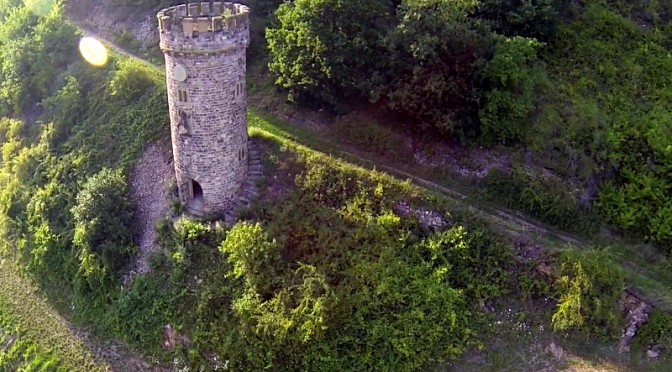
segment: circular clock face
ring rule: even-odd
[[[173,70],[173,75],[175,80],[181,82],[185,81],[187,77],[187,74],[185,68],[181,65],[176,65]]]

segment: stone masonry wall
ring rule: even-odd
[[[202,34],[195,38],[185,37],[183,33],[172,30],[160,32],[161,46],[165,54],[167,87],[171,125],[171,132],[175,169],[180,197],[183,202],[189,202],[193,197],[192,178],[203,188],[203,213],[224,212],[235,206],[236,198],[247,176],[247,129],[245,84],[246,50],[249,38],[249,24],[239,22],[235,30],[230,29]],[[182,82],[176,80],[174,74],[176,64],[185,68],[187,79]],[[203,7],[207,10],[207,2]]]

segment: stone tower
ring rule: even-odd
[[[246,71],[246,49],[249,43],[249,29],[248,6],[225,2],[199,2],[185,4],[163,9],[157,15],[159,24],[160,46],[165,56],[166,75],[174,164],[180,199],[190,214],[200,216],[210,213],[223,213],[235,206],[236,198],[247,176],[247,129],[245,75]]]

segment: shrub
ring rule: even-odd
[[[484,104],[479,113],[481,141],[490,144],[513,144],[522,140],[531,121],[531,114],[535,108],[534,95],[542,74],[536,66],[537,60],[537,50],[541,45],[536,40],[519,37],[502,39],[496,46],[494,57],[489,61],[485,70],[485,76],[489,90],[483,97]]]
[[[634,346],[647,349],[653,347],[672,349],[672,316],[671,314],[655,309],[649,314],[648,320],[638,329],[635,337],[633,343]]]
[[[577,329],[581,331],[587,336],[594,336],[604,339],[612,339],[618,337],[622,319],[618,303],[625,287],[625,277],[622,269],[613,263],[603,251],[591,250],[589,251],[567,251],[563,253],[559,261],[560,277],[557,282],[557,294],[559,301],[552,318],[554,329],[559,330]]]
[[[47,112],[46,114],[53,119],[55,127],[51,142],[54,147],[63,143],[70,134],[74,124],[80,120],[85,108],[85,101],[78,81],[76,77],[69,75],[65,77],[65,85],[55,94],[46,98],[42,102],[42,106],[46,108]]]
[[[495,237],[483,230],[476,228],[468,232],[463,226],[457,226],[429,237],[421,247],[425,249],[433,266],[437,268],[447,268],[446,278],[452,287],[464,290],[469,299],[484,300],[499,297],[505,294],[509,287],[508,282],[510,278],[509,271],[512,267],[513,259],[510,249],[497,241]]]
[[[487,35],[479,31],[468,17],[473,8],[467,3],[433,0],[428,1],[409,0],[402,2],[398,10],[398,25],[388,33],[385,42],[388,64],[372,78],[373,100],[383,102],[392,110],[416,121],[420,129],[437,131],[445,135],[458,136],[475,134],[477,109],[476,101],[478,97],[477,86],[490,45]]]
[[[478,16],[488,21],[498,33],[508,36],[516,36],[531,37],[543,40],[549,40],[555,38],[560,20],[560,14],[568,2],[568,0],[479,0],[479,7]]]
[[[387,18],[388,4],[387,0],[374,0],[360,3],[344,0],[298,0],[281,4],[276,12],[278,26],[269,28],[266,33],[270,55],[269,69],[277,75],[276,84],[289,90],[289,100],[305,104],[320,104],[332,108],[338,105],[342,100],[350,95],[359,96],[365,82],[372,73],[380,58],[379,46],[383,33],[381,20]]]
[[[235,278],[244,278],[246,286],[258,293],[265,294],[276,284],[278,274],[282,271],[282,266],[279,247],[275,241],[270,241],[258,223],[254,225],[243,222],[235,225],[227,234],[226,238],[220,247],[220,251],[226,255],[227,259],[232,266],[232,271],[231,275]]]
[[[72,244],[77,248],[80,265],[80,274],[89,281],[89,286],[94,282],[105,282],[108,274],[115,276],[133,254],[132,239],[133,234],[132,223],[133,212],[128,197],[128,190],[126,180],[121,171],[105,168],[88,179],[77,196],[76,204],[72,209],[75,230]]]

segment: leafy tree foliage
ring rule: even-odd
[[[494,57],[489,61],[484,73],[490,87],[483,97],[485,103],[479,113],[481,136],[482,141],[493,144],[510,144],[518,142],[523,139],[533,111],[535,107],[534,97],[535,89],[539,82],[541,73],[536,67],[537,57],[537,50],[540,45],[536,40],[519,37],[502,39],[496,47]]]
[[[479,10],[476,15],[488,21],[498,33],[508,36],[518,36],[535,38],[539,40],[546,41],[555,37],[557,32],[557,28],[560,21],[560,14],[568,3],[566,0],[479,0]]]
[[[270,68],[277,76],[276,84],[289,90],[289,99],[304,104],[325,104],[332,107],[342,102],[343,98],[353,94],[359,97],[368,78],[374,71],[381,58],[380,49],[380,41],[384,35],[384,28],[389,9],[387,0],[377,0],[362,2],[355,2],[343,0],[298,0],[281,4],[276,13],[278,24],[277,28],[268,28],[266,35],[271,56]]]
[[[95,282],[99,284],[106,284],[107,275],[115,275],[131,256],[132,252],[132,220],[133,214],[127,195],[128,191],[126,180],[120,170],[115,171],[105,168],[88,179],[77,196],[77,201],[72,211],[75,228],[73,244],[78,251],[78,255],[80,262],[80,273],[87,279],[90,286]]]
[[[473,10],[473,3],[435,0],[407,0],[402,2],[398,10],[398,25],[386,37],[387,63],[384,71],[378,71],[380,79],[375,86],[375,98],[382,98],[391,109],[416,120],[422,129],[434,128],[445,134],[474,134],[478,96],[477,85],[484,62],[483,58],[489,47],[488,37],[479,31],[468,17]]]
[[[618,337],[622,322],[619,303],[625,284],[625,277],[620,267],[612,263],[604,252],[598,251],[568,251],[561,256],[560,265],[560,275],[557,291],[559,298],[559,302],[556,310],[552,317],[553,328],[560,330],[577,329],[590,336],[595,336],[605,339],[613,339]]]

